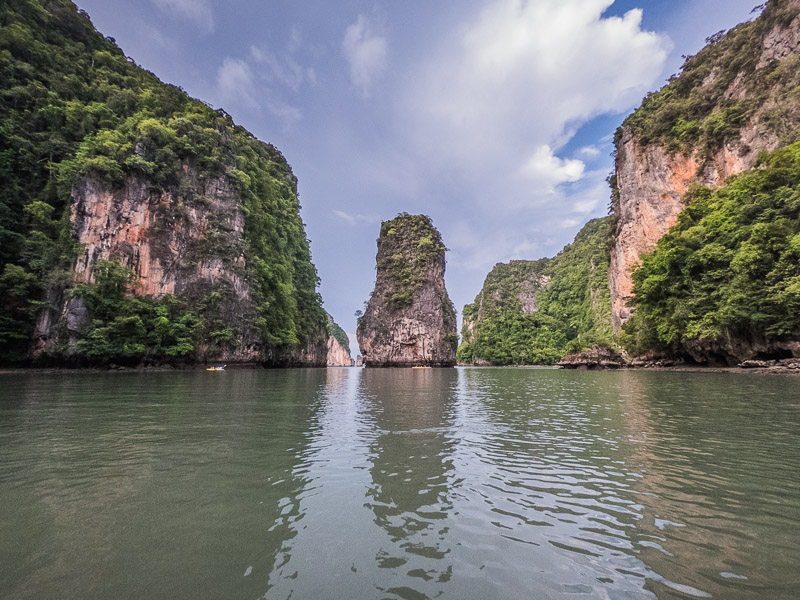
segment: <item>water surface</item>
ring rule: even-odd
[[[128,373],[7,374],[0,376],[0,590],[1,598],[120,599],[163,598],[310,599],[511,599],[798,598],[800,586],[800,378],[723,373],[579,372],[536,369],[371,370],[325,370]]]

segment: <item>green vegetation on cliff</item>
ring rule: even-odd
[[[669,150],[689,152],[699,150],[706,156],[720,148],[724,143],[738,139],[740,128],[757,114],[759,121],[783,136],[795,136],[794,128],[781,126],[797,119],[785,118],[800,108],[797,92],[800,81],[800,69],[796,58],[759,64],[763,47],[762,40],[774,27],[787,27],[800,11],[786,0],[772,0],[758,19],[737,26],[725,34],[721,32],[708,38],[706,46],[695,55],[687,58],[679,75],[671,77],[669,85],[647,96],[640,107],[623,122],[643,144],[658,142]],[[744,93],[728,94],[729,89],[735,81]],[[617,142],[622,132],[620,128],[617,133]]]
[[[99,261],[95,269],[95,283],[90,285],[84,284],[77,286],[74,297],[80,298],[91,316],[91,323],[84,328],[83,335],[76,345],[77,354],[91,360],[97,359],[123,362],[131,360],[177,358],[190,356],[196,347],[203,322],[178,299],[170,294],[159,300],[146,297],[128,295],[129,288],[135,284],[135,277],[131,271],[118,263],[110,261]]]
[[[333,319],[329,314],[328,327],[330,335],[335,338],[340,345],[347,350],[348,354],[350,353],[349,339],[346,333]]]
[[[428,270],[432,261],[441,258],[446,250],[439,232],[432,224],[430,218],[424,215],[411,215],[407,213],[402,213],[391,220],[382,222],[379,243],[385,245],[385,250],[378,253],[381,257],[377,268],[387,274],[387,285],[385,291],[389,305],[395,309],[412,305],[416,294],[421,289],[428,277]]]
[[[758,168],[731,178],[724,187],[718,189],[696,188],[689,192],[688,207],[680,214],[677,225],[659,241],[655,252],[644,257],[642,267],[634,273],[635,317],[626,325],[627,343],[635,353],[650,350],[677,350],[700,342],[723,347],[732,340],[755,342],[800,337],[800,141],[761,158]]]
[[[0,360],[19,360],[28,353],[34,320],[44,304],[47,290],[60,297],[72,287],[71,268],[78,251],[71,236],[69,217],[71,187],[81,178],[93,178],[111,189],[123,185],[129,176],[143,176],[153,189],[169,189],[181,204],[197,199],[203,183],[218,176],[228,179],[240,195],[245,215],[246,265],[258,309],[257,327],[265,344],[278,349],[296,347],[325,329],[325,316],[316,288],[318,281],[301,220],[294,176],[280,152],[236,126],[225,112],[188,97],[180,88],[164,84],[128,59],[112,40],[97,34],[87,15],[68,0],[23,0],[0,4],[0,173],[0,312]],[[214,231],[209,231],[209,252],[231,253],[223,244],[213,245]],[[200,179],[194,182],[183,175],[189,164]]]
[[[567,246],[554,258],[535,261],[517,261],[496,265],[487,277],[474,303],[463,308],[462,342],[458,351],[458,360],[465,363],[486,362],[493,364],[547,364],[556,362],[567,353],[582,350],[597,344],[613,345],[608,274],[612,225],[610,218],[591,220],[577,235],[573,243]]]

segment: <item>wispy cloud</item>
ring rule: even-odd
[[[360,222],[373,224],[378,222],[378,219],[375,217],[371,217],[360,214],[349,214],[345,212],[340,210],[335,209],[331,212],[337,217],[345,221],[351,225],[354,225]]]
[[[297,55],[303,50],[303,38],[298,29],[292,27],[285,50],[276,52],[265,46],[251,45],[247,56],[240,58],[227,57],[218,71],[216,96],[219,102],[232,106],[241,106],[251,110],[260,110],[275,116],[286,129],[304,117],[301,111],[294,103],[294,99],[304,86],[312,86],[316,84],[316,72],[312,67],[302,65]]]
[[[294,92],[298,91],[304,83],[315,83],[316,75],[313,69],[301,66],[291,54],[281,58],[267,49],[251,46],[250,51],[251,58],[258,65],[260,73],[270,82],[283,84]]]
[[[209,0],[151,0],[162,12],[186,19],[205,32],[210,33],[214,31],[215,25],[213,13]]]
[[[377,34],[374,30],[374,26],[366,16],[361,13],[356,21],[347,28],[342,45],[343,50],[350,67],[350,74],[351,82],[366,99],[371,95],[375,81],[385,72],[387,66],[388,48],[388,41],[386,37]]]
[[[579,149],[578,154],[587,158],[588,159],[593,159],[601,155],[601,150],[597,147],[593,145],[585,146]]]
[[[251,109],[258,108],[259,104],[256,99],[256,91],[253,72],[249,66],[244,60],[226,57],[217,72],[217,85],[218,97],[222,104],[231,105],[242,105]]]

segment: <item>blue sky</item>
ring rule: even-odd
[[[349,334],[355,349],[355,310],[362,308],[373,286],[378,224],[402,211],[429,214],[449,247],[446,286],[458,310],[475,297],[492,265],[512,259],[535,259],[556,254],[590,218],[606,215],[610,195],[604,180],[612,169],[610,140],[615,129],[648,91],[658,89],[683,63],[681,56],[698,52],[707,36],[746,20],[759,0],[455,0],[423,1],[356,0],[76,0],[103,34],[113,36],[127,55],[162,79],[227,112],[262,140],[273,143],[283,152],[298,177],[303,216],[327,309]]]

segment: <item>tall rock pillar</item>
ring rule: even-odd
[[[402,213],[393,219],[382,223],[378,241],[376,284],[357,329],[357,338],[367,367],[401,367],[422,366],[451,367],[455,365],[457,341],[455,310],[445,288],[444,278],[446,249],[439,234],[427,216]]]

